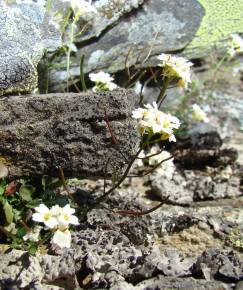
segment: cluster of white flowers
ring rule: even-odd
[[[132,117],[139,120],[137,127],[138,130],[141,135],[150,134],[152,135],[157,133],[161,135],[161,140],[167,140],[175,142],[176,140],[175,136],[174,135],[174,130],[179,128],[180,124],[180,122],[178,118],[169,114],[159,111],[156,102],[153,102],[153,105],[148,104],[144,106],[146,108],[141,108],[135,109],[132,113]]]
[[[232,57],[237,53],[243,52],[243,39],[237,34],[232,34],[231,33],[230,38],[228,42],[228,47],[227,51],[230,56],[231,57]]]
[[[204,122],[209,122],[209,120],[205,112],[201,109],[199,105],[195,104],[193,104],[192,107],[192,117],[195,121]]]
[[[145,154],[143,149],[139,155],[139,158],[145,158],[143,159],[137,159],[137,166],[142,167],[146,162],[151,166],[155,166],[161,163],[161,164],[157,169],[156,167],[156,172],[160,175],[167,178],[167,179],[171,179],[174,173],[175,168],[173,160],[173,158],[166,160],[167,159],[171,157],[171,155],[168,151],[164,151],[160,152],[160,150],[158,146],[153,146],[155,147],[152,147],[149,153]]]
[[[85,14],[92,13],[96,13],[96,9],[95,8],[92,4],[92,0],[87,1],[83,0],[61,0],[64,2],[68,2],[70,5],[72,9],[75,14],[76,17],[79,17]]]
[[[163,67],[163,75],[170,78],[171,79],[179,79],[178,83],[177,83],[179,87],[187,88],[189,83],[191,82],[191,78],[190,67],[194,64],[182,57],[179,57],[173,56],[169,54],[162,54],[157,57],[162,63],[158,65],[162,67]]]
[[[69,248],[71,244],[71,234],[69,230],[69,224],[75,225],[79,225],[78,218],[74,214],[75,210],[71,208],[69,204],[68,204],[62,208],[58,205],[52,206],[50,210],[46,205],[42,204],[35,208],[35,212],[32,217],[34,221],[42,223],[48,228],[54,231],[54,236],[53,234],[52,242],[62,248],[65,247]],[[26,239],[30,238],[27,235]]]
[[[113,82],[114,78],[109,75],[111,74],[101,71],[97,73],[91,73],[90,72],[89,77],[92,82],[95,82],[95,85],[92,90],[95,92],[102,91],[107,91],[107,90],[111,91],[117,88],[117,85]]]

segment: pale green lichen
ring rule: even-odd
[[[237,228],[233,228],[233,229],[230,233],[226,240],[226,243],[235,248],[239,250],[239,251],[243,251],[243,235],[242,231],[239,228],[235,227]]]
[[[200,49],[203,50],[209,48],[213,46],[221,48],[224,44],[224,40],[228,38],[229,34],[236,32],[239,33],[243,32],[243,0],[226,0],[198,0],[205,10],[205,15],[202,20],[198,30],[195,36],[190,44],[186,48],[186,54],[191,51]]]

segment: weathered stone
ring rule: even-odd
[[[105,66],[110,71],[117,71],[125,68],[126,62],[126,57],[129,66],[134,65],[138,57],[141,63],[151,49],[151,55],[155,55],[165,51],[174,51],[184,48],[193,38],[198,28],[204,13],[202,6],[197,2],[193,0],[185,1],[163,1],[153,0],[145,3],[132,13],[123,18],[120,22],[101,37],[99,41],[82,48],[80,54],[86,56],[86,71],[91,71],[95,69],[101,69]]]
[[[1,161],[9,168],[9,174],[14,176],[57,175],[59,166],[63,169],[66,176],[88,176],[92,178],[103,177],[110,177],[115,171],[119,175],[138,148],[139,138],[135,128],[135,122],[131,117],[134,101],[134,96],[130,91],[119,90],[115,92],[94,93],[90,92],[78,94],[60,94],[15,96],[7,97],[0,99],[0,132],[1,140],[0,151]],[[110,130],[107,124],[106,112],[110,125]],[[116,136],[117,144],[114,143],[113,136]]]
[[[6,5],[7,1],[0,1],[0,96],[5,94],[24,93],[30,92],[37,87],[37,65],[40,60],[41,59],[45,49],[54,50],[61,45],[61,36],[50,16],[43,7],[34,2]]]
[[[86,30],[82,38],[77,41],[79,49],[77,55],[72,58],[71,74],[74,76],[79,76],[79,64],[80,58],[83,54],[85,57],[84,69],[86,73],[95,70],[106,70],[110,72],[116,72],[135,65],[137,67],[157,66],[158,62],[156,56],[163,52],[180,53],[191,58],[205,57],[216,48],[221,52],[226,50],[227,41],[231,33],[242,32],[242,20],[241,13],[242,0],[238,1],[231,0],[229,1],[192,0],[184,1],[177,0],[169,1],[164,0],[142,1],[121,1],[112,1],[113,9],[106,9],[106,1],[97,1],[97,7],[105,7],[104,11],[109,11],[109,19],[107,19],[107,14],[103,11],[103,17],[100,21],[100,15],[93,17],[91,23]],[[58,71],[53,69],[50,74],[52,84],[57,82],[66,80],[67,76],[65,70]],[[63,63],[66,59],[62,59]]]
[[[179,149],[179,153],[175,157],[175,161],[181,164],[186,168],[204,168],[207,166],[218,167],[221,165],[227,166],[226,165],[232,164],[236,161],[238,156],[237,151],[233,148],[227,148],[221,149],[222,144],[222,140],[217,129],[213,126],[209,124],[205,123],[194,123],[183,136],[177,138],[177,142],[172,145],[172,150]]]
[[[137,290],[169,290],[173,289],[182,290],[189,290],[187,289],[194,290],[228,290],[232,289],[231,286],[221,282],[215,281],[208,281],[200,279],[195,279],[190,277],[180,278],[165,277],[161,275],[159,275],[154,278],[148,279],[135,285],[131,284],[127,282],[120,282],[116,285],[110,288],[112,290],[132,290],[130,289]]]
[[[17,286],[21,289],[29,285],[32,281],[36,281],[40,282],[44,276],[44,272],[37,257],[31,256],[27,253],[23,251],[13,250],[9,252],[0,253],[1,260],[0,275],[0,280],[3,284],[8,285],[13,285]]]
[[[201,257],[199,257],[195,266],[195,271],[204,273],[203,267],[207,266],[209,273],[209,278],[212,279],[213,277],[220,278],[224,280],[229,282],[233,282],[240,281],[243,277],[243,260],[235,252],[218,249],[209,249],[203,253]]]
[[[116,24],[111,27],[107,26],[105,31],[100,35],[98,41],[96,38],[90,39],[87,44],[80,42],[79,47],[82,47],[71,61],[71,74],[78,76],[80,72],[78,64],[81,56],[84,55],[85,59],[84,69],[86,73],[95,70],[104,70],[104,68],[110,72],[115,72],[138,63],[141,66],[148,65],[149,62],[143,63],[147,56],[151,57],[150,65],[158,62],[154,56],[166,51],[177,51],[183,49],[187,44],[191,42],[199,26],[204,13],[204,9],[197,1],[193,0],[182,1],[176,0],[172,1],[160,0],[152,0],[146,1],[141,5],[134,9],[129,13],[125,12],[125,8],[121,9],[120,14],[123,10],[124,14]],[[59,71],[55,69],[51,71],[50,75],[51,81],[65,80],[67,76],[66,71]],[[100,24],[97,18],[99,29],[103,29],[104,19]],[[63,62],[67,61],[63,58]],[[91,33],[93,28],[94,24],[91,29]]]
[[[78,286],[76,278],[75,266],[74,262],[75,262],[72,252],[64,251],[62,255],[58,256],[44,255],[37,254],[33,257],[26,252],[18,250],[13,250],[0,253],[1,262],[0,273],[0,283],[1,289],[6,289],[5,286],[13,287],[9,289],[27,289],[24,287],[34,287],[34,289],[56,289],[49,286],[53,284],[63,287],[57,289],[73,289]]]

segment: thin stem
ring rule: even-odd
[[[121,183],[125,180],[132,166],[138,155],[139,155],[142,150],[142,148],[139,149],[139,150],[132,159],[128,165],[125,171],[119,181],[110,189],[106,192],[100,197],[97,200],[94,206],[93,205],[90,209],[97,206],[98,205],[103,201],[104,201],[107,196],[112,193],[115,189],[119,187]]]
[[[218,70],[219,70],[223,63],[226,59],[228,56],[227,52],[217,64],[215,68],[212,72],[211,74],[212,78],[213,78]]]
[[[132,45],[129,49],[125,59],[125,66],[127,74],[127,75],[130,82],[130,75],[131,77],[129,65],[128,63],[129,61],[129,56],[132,50]]]
[[[127,88],[131,88],[137,81],[139,81],[146,72],[146,70],[140,70],[138,71],[131,76],[130,79],[127,83],[125,87]],[[129,84],[129,82],[133,80],[136,76],[136,78],[133,82]]]
[[[151,173],[156,169],[163,163],[173,158],[178,154],[176,153],[167,158],[163,160],[156,165],[151,169],[147,171],[147,172],[140,175],[129,175],[126,177],[139,177],[137,178],[143,177]]]
[[[67,59],[67,78],[66,89],[68,93],[69,91],[69,87],[70,71],[70,65],[71,49],[71,45],[68,46]],[[71,29],[70,44],[73,44],[74,40],[74,34],[75,22],[73,19],[73,22],[71,24]]]
[[[80,79],[81,83],[82,89],[85,93],[87,90],[87,89],[84,78],[84,55],[82,55],[80,61]]]
[[[156,156],[162,153],[164,149],[164,148],[159,151],[159,152],[149,155],[148,155],[144,157],[137,157],[137,159],[141,159],[144,160],[150,158],[154,156]]]
[[[64,188],[67,193],[69,197],[73,199],[73,198],[72,194],[71,194],[66,181],[63,169],[60,167],[59,166],[60,178],[61,180]]]
[[[170,78],[169,77],[165,77],[164,79],[164,83],[162,88],[158,96],[156,103],[161,105],[161,100],[164,100],[165,91],[166,91],[168,87],[170,82]]]
[[[124,216],[125,215],[137,216],[141,216],[151,213],[159,208],[163,205],[164,205],[165,201],[164,200],[157,205],[148,210],[139,212],[122,210],[120,211],[115,211],[116,214],[119,214]]]

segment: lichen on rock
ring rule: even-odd
[[[43,7],[35,3],[7,4],[2,0],[0,3],[0,95],[16,93],[28,93],[36,88],[38,78],[36,68],[43,54],[45,49],[50,50],[56,49],[61,43],[60,34],[51,17],[45,10]]]

